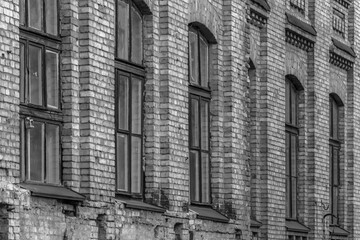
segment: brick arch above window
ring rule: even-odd
[[[332,98],[333,98],[337,105],[340,107],[344,106],[344,104],[341,97],[336,93],[333,92],[328,95]]]
[[[301,80],[300,82],[300,79],[293,75],[289,75],[291,74],[287,75],[286,74],[286,79],[290,81],[295,87],[297,91],[301,91],[304,90],[304,86],[302,82]]]

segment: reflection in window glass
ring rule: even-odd
[[[127,191],[128,189],[128,168],[127,164],[128,156],[128,140],[126,135],[122,134],[117,134],[117,188],[118,190]]]
[[[60,183],[60,145],[59,126],[51,124],[47,124],[46,127],[46,181],[47,183],[58,184]]]
[[[131,148],[131,189],[132,193],[140,193],[141,189],[141,162],[141,138],[137,137],[132,137]]]
[[[143,56],[142,31],[142,19],[140,13],[133,7],[132,6],[131,21],[131,25],[132,47],[132,53],[131,60],[136,63],[141,64],[142,62]]]
[[[193,83],[197,83],[198,85],[199,79],[198,73],[199,69],[198,64],[199,66],[198,59],[198,38],[197,34],[191,31],[189,33],[189,51],[190,51],[189,55],[190,59],[189,58],[190,64],[190,81]]]
[[[59,66],[58,59],[58,55],[56,52],[46,51],[46,76],[47,84],[46,83],[47,90],[47,106],[53,108],[58,108],[59,106],[59,75],[58,70]]]
[[[208,45],[206,41],[203,37],[200,37],[200,54],[201,72],[201,86],[207,88],[208,86],[208,58],[209,60],[208,51]]]
[[[45,0],[44,3],[45,1],[46,25],[46,33],[48,33],[54,35],[58,35],[58,27],[57,18],[58,20],[57,11],[57,0]]]
[[[29,26],[38,30],[42,30],[42,26],[43,12],[42,0],[32,0],[28,2],[28,16]]]
[[[44,160],[44,123],[34,122],[34,126],[35,127],[30,130],[28,130],[29,138],[29,143],[28,141],[29,147],[29,152],[28,156],[29,156],[28,166],[30,178],[30,180],[35,181],[43,181],[44,177],[43,178]]]
[[[42,48],[34,46],[29,46],[29,78],[29,102],[36,105],[42,105],[42,98],[43,100],[42,91],[42,73],[41,69],[42,63]]]
[[[125,76],[120,75],[118,79],[118,124],[119,129],[128,130],[129,107],[129,78]]]
[[[141,134],[141,130],[142,116],[141,111],[142,113],[142,83],[141,79],[133,78],[132,79],[132,100],[131,104],[132,110],[132,132],[137,134]]]
[[[117,17],[117,57],[118,57],[125,60],[129,60],[129,5],[126,3],[120,0],[118,0]]]

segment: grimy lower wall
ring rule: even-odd
[[[29,191],[20,187],[20,138],[19,115],[20,94],[19,19],[19,0],[0,0],[0,240],[121,240],[221,240],[252,239],[253,232],[257,232],[260,239],[288,239],[285,214],[285,76],[296,77],[304,89],[300,96],[299,171],[299,221],[309,228],[308,239],[321,239],[329,236],[328,222],[323,223],[323,216],[330,211],[326,207],[329,203],[329,135],[328,124],[329,94],[335,93],[341,97],[344,104],[343,138],[341,171],[345,183],[341,189],[341,225],[349,232],[348,239],[359,239],[360,233],[360,180],[359,176],[360,135],[358,119],[360,115],[359,80],[359,60],[355,57],[353,67],[347,70],[329,63],[330,50],[334,48],[332,40],[332,12],[338,1],[332,0],[306,0],[306,11],[303,16],[291,7],[290,0],[247,1],[229,0],[170,0],[166,1],[144,0],[133,0],[140,8],[144,5],[149,13],[144,16],[144,62],[146,73],[144,100],[144,122],[145,202],[164,208],[164,212],[130,208],[115,195],[115,0],[60,0],[61,36],[62,41],[61,66],[62,108],[63,114],[62,149],[63,185],[86,196],[86,201],[78,202],[32,196]],[[188,25],[195,22],[201,24],[213,34],[217,43],[211,46],[211,174],[212,208],[229,218],[229,223],[200,219],[189,207],[189,125],[188,78],[189,72]],[[347,37],[343,42],[359,53],[356,43],[360,42],[360,2],[354,1],[349,7],[347,18]],[[293,14],[316,29],[316,37],[290,26],[286,14]],[[303,50],[293,41],[287,41],[287,28],[302,33],[314,46]],[[259,223],[256,227],[253,220]]]

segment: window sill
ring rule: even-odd
[[[303,233],[308,233],[310,230],[311,229],[296,220],[292,220],[286,219],[286,228],[288,232]]]
[[[197,214],[197,218],[205,220],[227,223],[229,222],[229,219],[217,211],[211,208],[212,207],[202,206],[197,206],[191,205],[190,204],[189,209]]]
[[[128,198],[121,196],[116,196],[116,199],[122,202],[125,206],[127,208],[142,210],[150,211],[154,212],[163,213],[167,210],[166,209],[153,205],[146,203],[139,199],[134,199]]]
[[[250,226],[251,229],[257,229],[261,227],[262,225],[262,223],[252,218],[249,220],[251,221]]]
[[[85,196],[65,187],[61,186],[48,185],[44,184],[26,183],[22,183],[21,182],[20,187],[24,188],[30,191],[32,196],[50,198],[52,198],[64,200],[79,201],[80,202],[85,200]]]
[[[346,237],[349,235],[349,232],[346,230],[337,225],[331,225],[329,226],[330,232],[330,234],[331,236]]]

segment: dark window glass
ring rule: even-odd
[[[297,166],[298,148],[298,138],[299,128],[297,124],[298,112],[298,93],[294,85],[290,80],[286,80],[285,97],[286,102],[285,103],[286,109],[285,116],[286,123],[285,132],[286,140],[285,138],[286,150],[286,214],[287,218],[296,219],[297,215],[297,172],[298,164]]]
[[[28,117],[26,119],[22,119],[21,127],[22,145],[22,161],[23,159],[22,169],[23,179],[30,181],[54,184],[60,184],[60,166],[61,168],[60,159],[60,126],[35,120]]]
[[[132,1],[117,0],[117,46],[116,57],[124,60],[132,62],[138,64],[142,64],[143,58],[143,23],[142,16],[140,12]]]
[[[189,34],[189,42],[190,40],[189,49],[189,54],[190,60],[189,58],[190,64],[190,79],[191,83],[193,83],[198,84],[199,80],[199,75],[198,77],[199,72],[198,71],[199,67],[198,66],[199,62],[198,53],[199,55],[198,46],[198,37],[197,33],[190,31]]]
[[[32,46],[30,44],[29,49],[29,94],[28,99],[29,103],[37,105],[41,105],[43,104],[42,85],[43,87],[42,74],[42,47]]]
[[[142,105],[143,100],[142,96],[143,88],[143,79],[130,74],[117,71],[117,113],[118,117],[117,122],[117,191],[140,195],[142,194],[142,181],[143,177],[142,164],[142,129],[143,109]]]
[[[25,45],[22,43],[20,43],[20,89],[20,98],[21,102],[24,102],[25,100],[25,87],[26,89],[25,82],[25,70],[26,72],[25,65]]]
[[[30,0],[32,1],[28,2],[28,15],[29,27],[31,27],[33,28],[41,31],[42,30],[43,20],[43,0]]]
[[[201,86],[204,87],[208,87],[208,70],[209,72],[208,65],[209,64],[208,62],[209,58],[208,53],[209,50],[207,41],[202,37],[200,37],[200,60],[201,68],[200,66],[201,72]]]
[[[58,35],[58,23],[57,19],[58,19],[57,13],[58,15],[57,4],[57,0],[46,0],[44,1],[45,5],[45,17],[46,31],[44,32],[54,35]]]
[[[20,10],[20,25],[25,25],[26,11],[26,9],[25,0],[20,0],[19,6]]]
[[[47,83],[46,81],[47,93],[47,106],[51,108],[59,108],[59,74],[58,70],[59,66],[58,57],[58,53],[51,51],[46,50],[46,77]]]
[[[330,169],[330,195],[331,213],[335,216],[331,220],[332,224],[338,224],[338,209],[339,199],[338,201],[339,196],[340,176],[340,148],[341,144],[339,140],[339,106],[333,97],[330,97],[329,106],[329,128],[330,136],[329,147]]]

